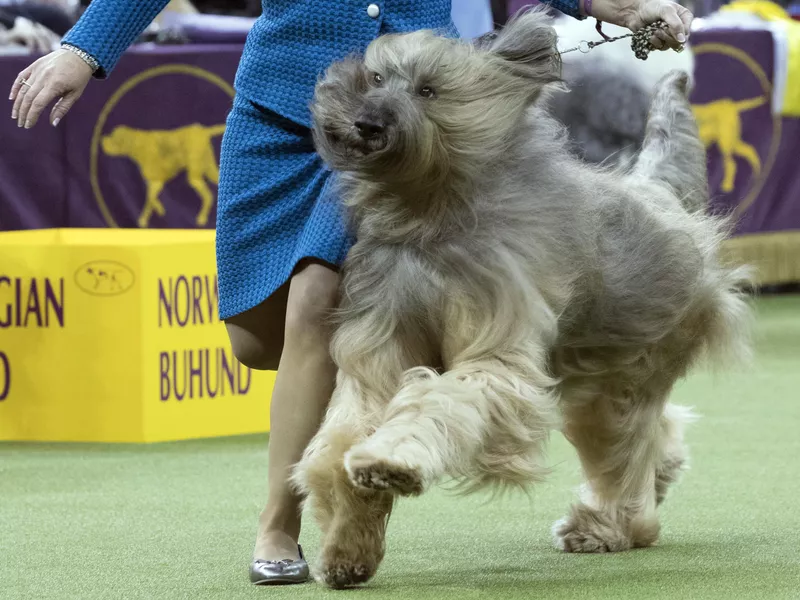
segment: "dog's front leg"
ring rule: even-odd
[[[384,555],[385,524],[394,500],[389,493],[355,489],[345,471],[343,458],[349,447],[365,438],[378,425],[374,420],[381,414],[375,410],[375,401],[356,378],[340,373],[325,422],[310,444],[294,473],[293,481],[305,496],[324,535],[322,556],[315,570],[315,578],[332,587],[341,588],[365,582],[374,575]]]
[[[321,558],[315,570],[316,579],[330,587],[340,589],[364,583],[373,577],[384,557],[386,525],[395,498],[388,492],[358,489],[351,484],[342,463],[338,463],[333,480],[335,502],[331,522],[324,539]]]
[[[543,473],[540,461],[543,446],[551,429],[557,425],[556,401],[551,391],[553,383],[531,357],[521,359],[516,353],[512,356],[499,356],[457,364],[441,376],[431,369],[418,368],[408,371],[401,389],[389,405],[384,423],[373,435],[350,450],[345,457],[345,466],[352,481],[364,489],[385,490],[402,495],[419,495],[443,476],[466,477],[474,487],[492,483],[528,484],[539,479]]]

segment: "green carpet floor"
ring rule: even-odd
[[[758,301],[758,361],[754,369],[714,378],[699,373],[678,388],[674,401],[695,406],[704,417],[689,432],[694,467],[671,493],[662,512],[662,536],[658,547],[613,555],[565,555],[552,548],[549,531],[552,522],[564,514],[580,478],[575,455],[559,435],[553,441],[550,458],[555,474],[529,497],[520,495],[489,503],[485,497],[455,498],[439,491],[401,503],[391,523],[387,558],[377,578],[362,591],[330,592],[314,584],[290,588],[254,588],[247,583],[246,572],[257,515],[265,493],[267,436],[141,446],[0,444],[0,599],[70,600],[297,598],[339,597],[403,599],[552,598],[587,599],[800,599],[800,297],[775,297]],[[303,541],[312,561],[319,547],[315,527],[309,522]]]

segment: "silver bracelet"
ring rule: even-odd
[[[79,57],[91,68],[94,74],[100,67],[99,62],[90,54],[79,48],[67,43],[62,43],[61,48],[69,51],[73,53]]]

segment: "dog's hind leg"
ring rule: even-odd
[[[644,142],[633,173],[664,184],[680,199],[684,207],[689,211],[704,210],[708,200],[705,146],[699,137],[697,125],[688,98],[688,74],[673,70],[658,83],[650,106]]]
[[[622,386],[610,380],[601,379],[578,394],[566,390],[563,402],[564,434],[578,451],[586,481],[580,502],[572,507],[569,515],[553,526],[557,546],[568,552],[613,552],[652,545],[658,537],[659,529],[656,507],[663,499],[669,484],[675,480],[686,459],[682,430],[689,415],[688,410],[665,404],[671,383],[665,380],[663,385]]]
[[[343,456],[352,444],[364,438],[374,425],[366,409],[368,405],[362,387],[352,378],[344,375],[340,372],[330,408],[324,424],[309,446],[294,472],[293,481],[300,492],[304,494],[323,533],[323,547],[320,562],[315,569],[316,578],[331,587],[342,588],[365,582],[374,575],[384,555],[385,526],[393,504],[393,496],[385,492],[357,489],[350,481],[344,467]]]
[[[545,472],[540,463],[544,445],[557,420],[557,409],[549,378],[519,354],[457,364],[442,375],[425,368],[413,369],[406,373],[403,385],[388,407],[384,423],[372,436],[350,450],[345,457],[346,468],[353,482],[365,489],[388,490],[399,495],[418,495],[445,475],[467,479],[468,488],[493,483],[508,483],[524,485],[540,479]]]
[[[199,226],[205,226],[208,221],[210,212],[214,205],[215,197],[206,182],[206,179],[217,186],[219,183],[219,172],[213,148],[209,141],[205,151],[197,157],[198,163],[187,173],[187,177],[190,184],[195,190],[202,201],[201,208],[196,217],[196,224]]]

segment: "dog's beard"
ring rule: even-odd
[[[365,139],[359,134],[355,125],[352,125],[343,132],[339,129],[331,129],[326,132],[332,144],[337,147],[347,160],[363,158],[387,150],[390,145],[390,134],[381,135],[374,138]]]
[[[405,156],[408,151],[401,131],[392,129],[375,138],[365,139],[360,135],[355,125],[351,123],[327,123],[316,129],[316,136],[319,141],[318,148],[323,158],[335,169],[344,171],[367,172],[373,175],[388,175],[389,171],[394,172],[405,163]]]
[[[366,174],[371,180],[398,183],[429,178],[436,165],[450,163],[443,155],[444,148],[433,124],[412,113],[407,112],[395,116],[393,125],[389,126],[382,135],[366,139],[360,135],[353,118],[330,117],[331,112],[320,110],[317,117],[329,118],[316,120],[314,129],[318,150],[325,161],[336,170]],[[325,104],[319,104],[319,108],[326,109]]]

